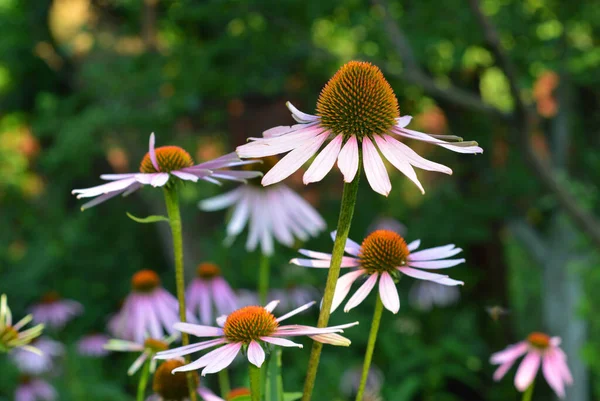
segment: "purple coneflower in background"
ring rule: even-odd
[[[258,367],[262,366],[265,359],[265,353],[262,344],[267,343],[280,346],[302,348],[301,344],[295,343],[285,338],[306,335],[318,342],[341,346],[348,346],[351,341],[335,333],[341,333],[344,329],[358,324],[358,322],[343,325],[321,328],[298,325],[279,326],[281,322],[309,308],[314,302],[305,305],[278,318],[271,313],[279,301],[273,301],[264,307],[260,306],[249,306],[239,309],[228,315],[217,319],[218,327],[203,326],[185,323],[176,323],[175,328],[180,331],[200,337],[218,337],[214,339],[158,353],[155,358],[160,359],[170,359],[183,356],[216,346],[220,346],[191,363],[174,369],[173,372],[197,370],[203,368],[202,375],[215,373],[228,367],[243,348],[247,350],[247,357],[250,363]]]
[[[12,314],[7,302],[7,297],[5,293],[0,296],[0,352],[8,352],[12,350],[21,350],[32,353],[39,354],[40,350],[29,344],[41,334],[45,325],[39,324],[28,329],[22,330],[33,318],[31,314],[24,317],[14,324]]]
[[[460,292],[457,287],[439,284],[433,281],[417,281],[412,286],[409,293],[409,299],[412,305],[417,309],[424,311],[430,311],[434,306],[441,307],[449,306],[457,303],[460,297]]]
[[[496,365],[500,365],[494,374],[494,380],[499,381],[521,356],[525,355],[516,373],[514,381],[515,387],[522,393],[533,384],[541,363],[543,375],[550,386],[560,398],[565,398],[565,385],[571,385],[573,381],[567,362],[567,356],[559,346],[561,341],[560,337],[551,337],[543,333],[535,332],[529,335],[526,340],[509,346],[505,350],[492,354],[490,362]]]
[[[105,347],[105,346],[111,338],[104,334],[98,333],[96,334],[90,334],[83,337],[77,342],[77,350],[80,355],[88,356],[93,357],[101,357],[105,356],[110,353]]]
[[[474,142],[462,142],[462,138],[451,136],[430,135],[405,128],[413,117],[405,115],[401,117],[396,96],[379,68],[367,62],[351,61],[340,68],[321,91],[316,108],[316,116],[301,112],[288,101],[287,105],[298,124],[291,126],[280,126],[265,131],[262,138],[250,138],[252,142],[238,147],[236,151],[241,158],[258,158],[290,152],[262,178],[262,184],[266,186],[283,180],[296,171],[313,156],[318,154],[302,178],[305,184],[321,181],[333,167],[336,161],[346,183],[352,182],[358,170],[360,156],[362,160],[367,179],[373,190],[387,196],[391,189],[391,183],[380,153],[395,167],[408,177],[424,193],[413,167],[450,174],[450,168],[423,158],[396,138],[401,137],[431,143],[459,153],[483,153],[482,149]],[[326,141],[330,141],[320,153],[319,150]]]
[[[180,320],[178,313],[179,307],[176,298],[161,286],[159,276],[153,270],[141,270],[134,274],[132,281],[132,291],[124,301],[122,308],[109,324],[111,329],[120,339],[131,340],[141,344],[147,337],[160,338],[164,336],[165,332],[170,335],[174,334],[173,324]],[[188,311],[188,321],[195,321],[195,320]]]
[[[339,278],[336,285],[332,306],[332,312],[341,304],[348,294],[352,285],[358,278],[366,277],[367,279],[345,305],[344,310],[346,312],[360,304],[369,294],[379,279],[379,295],[384,307],[393,313],[398,313],[400,306],[400,302],[394,279],[399,277],[400,273],[417,279],[433,281],[440,284],[452,286],[463,285],[462,281],[454,280],[445,275],[427,272],[419,269],[439,269],[448,268],[463,263],[466,259],[454,259],[440,260],[459,254],[463,249],[457,248],[452,244],[414,252],[420,246],[420,240],[414,241],[407,245],[404,239],[394,231],[378,230],[368,235],[360,245],[350,239],[346,241],[345,252],[353,256],[343,256],[341,268],[357,268],[351,272]],[[290,263],[308,267],[323,268],[329,268],[331,263],[331,254],[317,252],[301,249],[300,253],[313,259],[294,258]],[[331,236],[334,241],[336,233],[332,232]]]
[[[226,243],[232,243],[246,225],[250,226],[246,247],[249,252],[255,250],[260,242],[262,254],[272,255],[274,251],[274,240],[288,247],[292,247],[296,238],[304,241],[319,234],[326,226],[325,222],[318,212],[303,198],[283,183],[267,189],[250,181],[249,185],[241,186],[229,192],[199,202],[200,209],[207,211],[212,211],[231,208],[232,214],[226,229],[227,236]],[[275,164],[272,158],[265,158],[262,165],[252,166],[266,171]]]
[[[56,359],[64,355],[65,351],[64,345],[47,337],[40,337],[32,342],[32,346],[38,349],[41,353],[33,353],[21,348],[14,349],[10,354],[11,359],[17,367],[20,372],[26,374],[37,375],[50,372],[54,370],[56,366]]]
[[[156,368],[156,360],[152,359],[157,352],[168,350],[170,344],[176,340],[177,336],[173,335],[162,339],[147,338],[143,343],[140,343],[117,339],[111,339],[105,346],[106,350],[122,352],[141,352],[140,356],[132,363],[127,372],[131,377],[150,357],[150,372],[153,373]]]
[[[57,399],[57,394],[55,389],[50,384],[43,380],[38,378],[34,378],[27,376],[22,376],[20,379],[20,383],[15,392],[14,397],[14,401],[52,401]]]
[[[62,299],[57,291],[51,291],[43,296],[40,303],[33,305],[30,309],[31,314],[33,315],[34,321],[45,324],[47,328],[62,329],[69,321],[83,313],[83,306],[77,301],[66,299]]]
[[[235,293],[233,291],[221,274],[221,271],[217,265],[212,263],[201,263],[197,269],[197,275],[188,286],[186,292],[186,304],[189,311],[193,313],[198,311],[200,324],[209,324],[214,321],[213,314],[213,308],[216,309],[217,315],[229,314],[238,307]]]
[[[244,182],[245,179],[257,177],[261,173],[249,171],[233,171],[221,169],[252,163],[256,161],[241,161],[235,153],[228,154],[211,161],[195,165],[191,156],[182,148],[175,146],[164,146],[155,149],[155,136],[151,133],[149,143],[149,151],[142,160],[139,173],[115,174],[104,174],[99,178],[112,182],[98,186],[84,189],[76,189],[71,192],[77,194],[77,198],[96,198],[82,206],[82,210],[95,206],[111,198],[121,194],[126,196],[136,191],[144,185],[151,185],[155,187],[161,187],[167,184],[171,177],[182,180],[196,182],[201,179],[213,183],[219,183],[218,179]]]

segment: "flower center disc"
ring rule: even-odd
[[[141,270],[134,274],[132,278],[132,287],[134,291],[146,293],[151,292],[155,289],[160,285],[160,280],[158,276],[154,271],[150,270]]]
[[[395,94],[379,68],[367,62],[351,61],[340,68],[324,87],[317,102],[316,114],[321,117],[321,124],[335,134],[343,134],[346,140],[354,134],[359,139],[364,137],[387,132],[395,125],[395,119],[399,117],[399,108]]]
[[[377,230],[366,237],[361,245],[359,255],[361,267],[366,270],[369,274],[387,272],[395,272],[397,267],[405,265],[409,252],[406,242],[402,237],[393,231],[383,230]]]
[[[275,316],[264,308],[260,306],[247,306],[232,312],[227,318],[223,328],[225,336],[230,342],[241,342],[247,344],[254,340],[258,340],[264,336],[269,336],[274,333],[278,326]]]
[[[539,332],[534,332],[529,335],[527,339],[530,345],[540,349],[545,349],[549,347],[550,343],[550,337],[546,334]]]
[[[216,264],[212,263],[201,263],[197,268],[197,276],[202,279],[209,280],[219,276],[221,276],[221,270]]]
[[[176,359],[172,359],[164,362],[159,366],[154,374],[153,385],[153,390],[161,396],[164,400],[175,401],[180,401],[185,399],[189,395],[186,376],[185,372],[177,372],[173,375],[171,371],[184,365],[184,362]],[[196,372],[193,373],[196,388],[199,381],[198,376]]]
[[[161,172],[169,172],[180,169],[193,166],[194,162],[190,154],[180,147],[174,146],[165,146],[156,148],[155,151],[157,162]],[[146,153],[140,165],[140,172],[149,174],[157,172],[152,163],[149,153]]]
[[[144,348],[147,349],[151,350],[152,353],[156,353],[158,352],[167,350],[169,347],[167,343],[163,341],[157,339],[151,338],[147,338],[144,342]]]
[[[4,344],[6,347],[12,341],[18,338],[19,333],[18,332],[18,331],[11,326],[6,326],[0,333],[0,344]]]

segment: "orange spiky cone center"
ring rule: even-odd
[[[166,172],[166,173],[184,168],[193,166],[194,162],[190,154],[180,147],[174,146],[165,146],[156,148],[155,151],[157,163],[161,172]],[[140,172],[149,174],[158,172],[152,163],[149,153],[146,153],[140,165]]]
[[[392,89],[379,68],[367,62],[351,61],[340,68],[323,88],[317,102],[316,113],[321,119],[321,125],[328,129],[334,134],[342,134],[346,140],[354,134],[359,140],[365,137],[388,132],[396,123],[395,119],[399,117],[399,111],[398,102]]]
[[[197,268],[197,276],[202,279],[209,280],[219,276],[221,276],[221,270],[216,264],[212,263],[201,263]]]
[[[141,270],[134,274],[131,281],[132,285],[132,289],[137,292],[142,292],[144,293],[151,292],[155,289],[160,285],[160,279],[158,275],[154,271],[150,270]]]
[[[360,266],[370,274],[387,272],[391,273],[396,272],[396,268],[405,265],[410,252],[404,239],[395,232],[387,230],[376,230],[364,239],[359,252]]]
[[[187,398],[189,392],[187,383],[186,372],[181,372],[171,373],[171,371],[184,365],[184,361],[177,359],[171,359],[164,362],[159,366],[154,374],[153,383],[153,390],[161,396],[164,400],[173,401],[181,401]],[[193,372],[194,387],[197,387],[199,380],[197,373]]]
[[[527,340],[532,346],[542,350],[548,348],[550,345],[550,336],[544,333],[538,332],[533,332],[528,336]]]
[[[275,332],[278,327],[278,323],[274,315],[261,306],[247,306],[232,312],[227,318],[223,328],[225,336],[230,342],[241,342],[248,345],[251,341],[259,341],[261,336],[270,336]]]

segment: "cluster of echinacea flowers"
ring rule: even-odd
[[[62,299],[57,291],[51,291],[43,296],[39,303],[32,306],[30,310],[35,322],[42,323],[47,327],[59,330],[63,328],[69,321],[83,313],[83,306],[77,301],[66,299]]]
[[[26,325],[32,321],[32,316],[31,314],[24,317],[16,323],[13,324],[13,319],[12,314],[7,302],[7,296],[3,293],[0,297],[0,352],[8,352],[15,349],[20,349],[40,355],[40,350],[30,343],[42,334],[44,328],[44,324],[38,324],[28,329],[23,330]]]
[[[226,168],[253,163],[253,161],[243,161],[238,158],[235,153],[228,154],[211,161],[195,164],[189,153],[178,146],[166,146],[155,148],[155,134],[151,133],[149,143],[149,151],[141,161],[139,173],[116,174],[104,174],[99,177],[110,182],[102,185],[84,189],[75,189],[71,192],[77,195],[77,198],[95,198],[82,206],[82,210],[95,206],[118,195],[126,196],[136,191],[146,184],[155,187],[162,187],[167,185],[175,179],[194,182],[202,180],[214,183],[219,183],[218,179],[236,181],[241,181],[258,176],[259,172],[225,170]]]
[[[243,185],[228,192],[199,202],[200,209],[206,211],[212,211],[230,208],[232,213],[226,229],[227,236],[226,243],[231,243],[241,233],[245,226],[249,225],[249,232],[246,244],[246,250],[253,251],[260,245],[261,252],[266,255],[272,255],[274,251],[274,241],[288,247],[292,247],[296,239],[303,241],[316,236],[326,228],[325,222],[318,212],[303,198],[286,185],[282,183],[266,188],[257,184],[254,180],[250,180],[247,185]],[[260,165],[252,166],[260,169],[261,173],[269,171],[277,162],[276,157],[265,157]]]
[[[264,307],[260,306],[247,306],[237,310],[229,315],[220,317],[217,321],[219,327],[203,326],[185,323],[176,323],[175,328],[180,331],[199,337],[214,337],[214,339],[158,353],[155,358],[162,359],[170,359],[187,355],[214,347],[219,347],[191,363],[174,369],[172,373],[202,369],[202,375],[218,372],[228,367],[243,349],[250,363],[260,368],[265,360],[266,354],[264,348],[268,345],[275,346],[303,348],[301,344],[296,343],[286,338],[301,336],[308,336],[314,340],[323,343],[340,346],[350,346],[350,340],[336,333],[342,333],[344,329],[358,324],[358,322],[335,326],[322,328],[298,325],[280,325],[281,322],[309,308],[314,302],[309,303],[277,318],[272,312],[279,302],[274,300]]]
[[[544,333],[534,332],[529,335],[526,340],[509,346],[504,350],[493,354],[490,359],[491,364],[500,365],[494,374],[494,380],[498,381],[502,379],[520,357],[525,355],[515,375],[514,384],[518,391],[523,392],[531,388],[541,365],[543,375],[549,385],[560,398],[565,398],[565,385],[573,384],[573,379],[567,364],[567,356],[560,347],[561,339],[557,337],[551,337]]]
[[[110,351],[105,348],[110,339],[108,335],[101,333],[92,333],[94,334],[89,334],[81,338],[77,343],[77,350],[80,355],[91,357],[103,357],[109,354]]]
[[[188,310],[194,313],[198,312],[199,320],[204,325],[212,323],[214,314],[212,310],[216,310],[218,316],[230,313],[237,308],[238,304],[236,295],[226,280],[222,277],[220,268],[215,263],[201,263],[197,268],[197,275],[188,286],[186,293],[186,301]]]
[[[391,189],[391,184],[380,153],[395,167],[409,178],[424,193],[413,167],[450,174],[452,170],[446,166],[424,159],[397,138],[401,137],[429,143],[460,153],[483,153],[482,149],[474,142],[464,142],[459,137],[431,135],[405,128],[411,123],[412,116],[400,116],[398,102],[392,88],[386,80],[379,68],[367,62],[352,61],[341,67],[322,90],[316,105],[316,116],[301,112],[288,101],[288,107],[298,124],[291,126],[280,126],[265,131],[262,138],[250,138],[252,142],[239,146],[236,151],[241,158],[264,157],[287,153],[262,179],[262,184],[266,186],[282,181],[296,171],[313,156],[317,155],[303,177],[304,184],[321,181],[332,168],[336,161],[346,183],[352,183],[362,161],[368,182],[374,191],[387,196]],[[328,141],[322,152],[318,150]]]
[[[399,279],[403,275],[422,280],[432,281],[438,284],[450,286],[463,285],[462,281],[454,280],[445,275],[425,271],[449,268],[463,263],[466,259],[446,259],[462,252],[461,248],[456,248],[453,244],[417,251],[420,245],[420,240],[416,240],[407,245],[404,239],[395,232],[384,230],[377,230],[366,237],[360,245],[350,239],[346,240],[345,252],[350,255],[343,258],[341,267],[353,269],[337,281],[331,309],[333,311],[341,304],[349,293],[353,283],[360,278],[366,279],[360,287],[349,300],[344,308],[345,312],[357,306],[365,299],[379,281],[379,298],[387,310],[396,314],[400,308],[400,301],[394,280]],[[331,254],[302,249],[298,252],[312,259],[295,258],[289,262],[301,266],[317,268],[329,268],[331,264]],[[336,234],[334,231],[331,238],[335,239]]]

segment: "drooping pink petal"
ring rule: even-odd
[[[298,252],[303,255],[311,258],[325,260],[331,260],[332,255],[327,253],[319,252],[303,249],[299,249]]]
[[[448,244],[450,245],[440,246],[412,253],[409,255],[408,260],[414,261],[435,260],[445,258],[456,255],[462,251],[461,247],[456,249],[454,244]]]
[[[301,144],[285,156],[265,175],[261,181],[263,186],[267,186],[281,181],[288,177],[296,171],[309,159],[316,153],[327,138],[329,133],[325,132]]]
[[[352,182],[358,170],[359,158],[358,145],[356,136],[354,135],[350,137],[342,148],[338,156],[338,167],[343,175],[345,183],[349,183]]]
[[[286,347],[294,347],[303,348],[303,345],[296,343],[286,339],[274,337],[264,336],[259,338],[261,339],[261,340],[272,344],[281,346]]]
[[[305,143],[310,143],[324,130],[318,126],[308,126],[304,128],[289,134],[263,139],[261,138],[243,145],[237,146],[236,151],[239,156],[244,158],[259,157],[266,157],[288,152],[300,146]]]
[[[104,174],[100,175],[101,179],[110,181],[117,180],[132,178],[134,178],[134,176],[138,173],[127,173],[123,174]]]
[[[495,364],[502,364],[509,361],[514,361],[520,357],[527,352],[528,348],[528,344],[524,341],[523,341],[510,346],[503,350],[495,353],[491,355],[490,359],[490,363]]]
[[[417,154],[417,153],[408,146],[387,134],[383,136],[388,145],[398,153],[404,156],[404,157],[412,166],[429,171],[435,171],[451,175],[452,171],[449,167],[426,159]]]
[[[449,259],[447,260],[421,261],[408,261],[408,266],[426,269],[442,269],[452,267],[465,262],[465,259]]]
[[[388,272],[383,272],[380,279],[379,286],[379,292],[380,298],[382,302],[386,309],[395,314],[399,311],[400,305],[399,295],[394,282],[391,276]]]
[[[299,122],[302,123],[308,123],[313,122],[318,120],[319,118],[318,116],[312,115],[302,112],[295,107],[292,103],[288,101],[286,105],[291,112],[294,119]]]
[[[423,195],[425,191],[416,174],[414,170],[409,162],[403,158],[403,153],[399,153],[392,147],[379,135],[374,135],[374,138],[380,150],[384,156],[391,164],[408,178],[418,187]]]
[[[352,342],[347,338],[335,333],[325,333],[323,334],[309,335],[309,338],[313,339],[313,340],[324,344],[328,344],[336,346],[344,346],[348,347]]]
[[[331,260],[309,259],[295,258],[289,261],[291,262],[289,263],[307,267],[320,268],[330,268]],[[349,267],[356,267],[360,265],[360,263],[358,259],[350,257],[343,257],[341,265],[342,268]]]
[[[516,360],[517,359],[511,359],[513,360],[508,360],[508,361],[501,364],[496,370],[493,375],[493,379],[496,381],[500,381],[504,376],[510,369],[514,364]]]
[[[352,285],[356,279],[365,274],[364,270],[358,270],[353,272],[348,273],[343,276],[339,278],[336,284],[334,295],[331,308],[331,313],[335,311],[343,301],[348,294]]]
[[[538,371],[541,360],[541,356],[540,353],[534,350],[530,350],[524,358],[519,367],[516,373],[514,382],[515,386],[518,390],[522,392],[526,390],[533,382]]]
[[[270,302],[264,307],[267,311],[272,312],[277,306],[280,302],[279,300],[274,300]]]
[[[349,238],[347,238],[344,250],[345,252],[354,256],[358,256],[360,251],[360,245],[354,241]],[[332,241],[336,242],[335,241],[337,234],[337,230],[333,230],[330,234]]]
[[[467,146],[466,147],[466,143],[461,145],[460,142],[454,143],[444,141],[433,137],[427,134],[420,132],[404,128],[402,129],[393,129],[392,131],[406,137],[417,140],[434,144],[455,152],[459,153],[470,154],[483,153],[483,149],[477,145]]]
[[[271,128],[263,132],[262,137],[265,138],[272,138],[281,136],[286,134],[290,134],[294,132],[307,127],[307,124],[302,123],[289,126],[279,126]]]
[[[130,190],[131,186],[129,189],[127,188],[117,191],[101,195],[90,201],[82,205],[81,208],[82,211],[95,206],[106,201],[123,193]],[[132,186],[136,185],[136,183],[135,182]]]
[[[260,344],[253,340],[248,346],[247,355],[249,362],[256,366],[260,368],[264,362],[265,358],[265,353]]]
[[[564,384],[561,372],[561,367],[558,365],[564,362],[557,357],[551,348],[543,355],[542,366],[542,371],[545,378],[549,385],[561,399],[565,397],[565,391]]]
[[[215,373],[228,367],[233,361],[238,354],[241,348],[242,344],[240,343],[231,343],[220,348],[224,351],[213,357],[203,370],[201,374],[203,376],[210,373]]]
[[[150,351],[146,350],[139,356],[129,368],[127,372],[128,375],[131,376],[141,367],[148,358],[150,355]]]
[[[124,190],[135,182],[135,178],[129,178],[127,179],[114,181],[112,182],[94,187],[83,189],[76,189],[72,190],[72,194],[78,194],[77,198],[93,197],[105,194],[116,191]]]
[[[420,270],[404,266],[397,269],[404,274],[414,278],[425,280],[434,281],[438,281],[449,276],[445,275],[441,275],[441,274],[425,272]]]
[[[290,317],[302,312],[308,309],[313,306],[316,302],[315,301],[311,301],[291,311],[276,319],[278,321],[276,322],[281,322],[289,318]]]
[[[407,126],[411,121],[412,120],[412,116],[408,115],[404,115],[404,116],[397,118],[396,119],[396,126],[399,128],[403,128]]]
[[[223,330],[220,328],[208,326],[192,324],[188,323],[179,322],[174,324],[174,328],[179,331],[186,333],[191,334],[198,337],[214,337],[223,335]]]
[[[368,137],[364,137],[362,140],[362,144],[364,168],[367,179],[371,187],[374,191],[387,197],[391,189],[391,184],[383,162],[376,148]]]
[[[174,170],[176,171],[171,171],[171,174],[183,180],[188,181],[196,182],[200,179],[196,175],[182,171],[180,171]]]
[[[422,240],[418,239],[411,242],[407,245],[408,250],[412,252],[413,251],[419,248],[421,241]]]
[[[227,225],[226,232],[228,237],[235,237],[241,233],[246,225],[250,216],[252,207],[251,203],[254,198],[254,189],[244,187],[244,192],[240,195],[240,199],[233,210],[231,217]]]
[[[377,281],[378,275],[376,274],[371,274],[369,277],[359,288],[353,295],[347,303],[344,308],[344,312],[347,312],[362,303],[371,291],[375,285]]]
[[[242,187],[233,190],[217,196],[202,200],[198,203],[199,209],[206,211],[212,211],[221,210],[230,206],[234,204],[240,197],[242,193],[241,189]]]
[[[181,357],[187,355],[225,343],[227,339],[221,338],[215,339],[179,347],[163,351],[157,353],[154,358],[163,360],[172,359],[177,357]]]
[[[155,135],[153,132],[150,136],[149,141],[149,155],[153,166],[157,172],[160,172],[160,168],[158,164],[156,155],[155,150]]]
[[[321,181],[332,168],[340,152],[343,139],[343,135],[339,134],[320,152],[305,173],[303,179],[304,184]]]
[[[241,348],[242,344],[240,343],[229,343],[210,352],[206,354],[197,360],[191,363],[177,368],[172,371],[174,373],[182,371],[183,372],[195,370],[205,367],[213,363],[224,360],[224,358],[229,357],[233,352],[233,357],[231,361],[233,360]]]
[[[198,393],[204,401],[226,401],[213,393],[208,389],[204,387],[198,387],[197,392],[198,390]]]
[[[159,174],[155,174],[150,183],[153,187],[161,187],[165,185],[169,179],[169,174],[167,173],[157,173]]]

